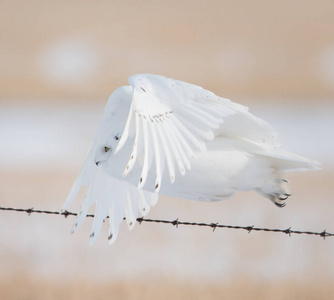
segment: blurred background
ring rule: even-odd
[[[251,112],[272,124],[278,132],[284,148],[320,161],[323,167],[321,171],[293,173],[287,175],[293,195],[284,209],[280,209],[254,193],[239,193],[231,200],[212,204],[162,197],[149,214],[150,218],[238,225],[301,230],[334,232],[332,184],[334,177],[334,1],[172,1],[134,0],[94,1],[11,1],[1,0],[0,8],[0,206],[54,210],[59,211],[84,160],[102,115],[104,106],[110,94],[120,85],[127,85],[127,78],[134,73],[154,73],[197,84],[217,94],[250,107]],[[334,239],[315,237],[231,230],[188,227],[144,223],[130,231],[123,223],[117,242],[110,247],[107,242],[107,223],[97,243],[90,247],[88,241],[92,220],[88,219],[76,234],[69,234],[75,218],[0,211],[0,299],[133,299],[224,299],[329,299],[334,297]],[[76,212],[80,206],[79,199],[69,209]]]

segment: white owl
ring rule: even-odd
[[[125,217],[130,230],[135,225],[138,212],[144,217],[158,200],[158,194],[175,197],[203,201],[218,201],[232,197],[236,191],[247,191],[254,190],[270,200],[279,207],[283,207],[290,194],[283,176],[284,171],[316,169],[319,163],[279,149],[279,143],[276,133],[269,124],[248,112],[248,108],[216,95],[198,86],[156,75],[140,74],[129,77],[130,86],[119,87],[110,97],[106,105],[103,120],[98,130],[89,154],[62,209],[65,210],[75,197],[82,186],[88,186],[83,204],[73,229],[76,230],[84,220],[91,205],[96,204],[94,221],[90,237],[92,243],[100,233],[103,221],[108,215],[110,224],[108,239],[111,244],[117,237],[120,224]]]

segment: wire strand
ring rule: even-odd
[[[170,220],[161,220],[149,219],[141,217],[136,219],[139,224],[144,222],[151,223],[159,223],[170,224],[176,227],[180,225],[189,226],[193,226],[210,227],[214,231],[218,228],[236,229],[240,229],[245,230],[249,233],[253,231],[276,232],[288,234],[290,237],[292,233],[293,234],[304,235],[310,235],[319,236],[325,238],[334,236],[334,234],[330,233],[325,230],[321,232],[292,230],[291,227],[286,229],[264,228],[255,227],[254,225],[250,226],[225,225],[217,223],[204,223],[192,222],[180,221],[176,219],[172,221]],[[33,213],[64,216],[66,218],[69,216],[77,216],[77,213],[66,211],[62,212],[42,210],[38,210],[33,208],[24,209],[18,208],[0,207],[0,210],[6,211],[23,212],[28,213],[28,215]],[[94,218],[93,214],[88,214],[86,217]]]

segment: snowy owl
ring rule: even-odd
[[[174,197],[203,201],[218,201],[232,197],[236,191],[247,191],[254,190],[271,201],[279,207],[285,207],[285,200],[291,195],[283,176],[283,171],[317,169],[317,162],[279,149],[279,143],[276,133],[269,124],[248,112],[248,108],[221,97],[196,85],[156,75],[140,74],[129,77],[130,86],[119,87],[110,97],[106,105],[102,122],[97,133],[88,156],[77,178],[63,207],[63,212],[77,195],[82,186],[87,186],[86,195],[72,231],[77,229],[85,219],[90,207],[95,204],[95,216],[90,237],[92,243],[98,236],[104,220],[109,216],[109,242],[113,243],[117,236],[120,223],[125,218],[130,230],[134,227],[138,213],[145,217],[158,200],[158,194]]]

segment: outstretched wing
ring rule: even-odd
[[[92,228],[90,236],[90,242],[93,243],[100,234],[104,220],[109,217],[109,229],[108,238],[110,245],[116,240],[118,233],[120,224],[125,217],[129,229],[133,229],[139,212],[143,216],[147,215],[151,206],[154,206],[158,200],[157,194],[138,189],[125,181],[122,181],[112,177],[105,173],[102,168],[97,167],[94,161],[89,155],[62,209],[63,212],[72,201],[73,201],[81,187],[87,185],[86,195],[72,230],[72,232],[76,231],[84,221],[91,207],[95,204],[95,214]]]
[[[134,75],[128,79],[133,89],[133,96],[132,103],[124,130],[114,154],[121,150],[130,135],[134,135],[134,139],[132,152],[123,174],[125,176],[131,171],[139,156],[143,157],[141,176],[137,188],[143,188],[149,172],[155,172],[155,192],[159,191],[166,161],[170,180],[173,184],[176,174],[176,168],[183,176],[187,170],[191,168],[190,160],[196,151],[206,151],[206,141],[214,139],[214,131],[224,122],[224,118],[236,113],[239,109],[247,112],[247,108],[220,97],[198,86],[156,75]],[[155,163],[155,171],[150,171],[152,159]]]
[[[206,151],[206,141],[214,139],[216,135],[232,135],[253,140],[255,142],[264,142],[275,145],[278,143],[274,132],[268,124],[249,113],[248,108],[224,98],[219,97],[209,91],[195,85],[155,75],[140,74],[130,77],[129,82],[133,89],[133,95],[132,102],[123,134],[115,150],[115,154],[122,149],[129,136],[134,136],[133,148],[131,155],[122,176],[127,176],[134,166],[138,157],[142,157],[142,167],[141,174],[138,184],[138,189],[143,187],[150,171],[155,174],[155,192],[159,191],[164,171],[164,166],[167,165],[170,181],[174,183],[177,168],[182,175],[191,168],[191,159],[196,151]],[[225,130],[223,125],[217,130],[225,120],[230,120]],[[155,165],[155,170],[150,170],[152,165]]]

